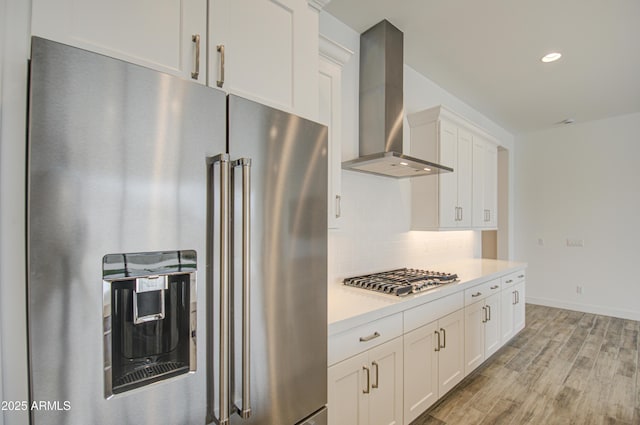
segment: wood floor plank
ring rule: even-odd
[[[550,400],[545,396],[540,395],[534,392],[529,392],[523,403],[522,403],[518,413],[511,423],[516,424],[537,424],[544,423],[543,420],[547,415],[549,411]]]
[[[483,425],[509,425],[517,415],[520,408],[520,403],[517,403],[503,399],[500,399],[494,406],[481,423]]]
[[[578,356],[572,366],[564,382],[566,386],[581,391],[586,390],[589,383],[593,367],[595,363],[595,359],[583,356]]]
[[[446,420],[446,425],[477,425],[481,424],[484,419],[486,415],[484,412],[479,411],[474,408],[470,406],[466,406],[465,408],[454,410],[450,416]]]
[[[635,383],[630,378],[618,376],[611,388],[607,405],[607,415],[612,418],[621,421],[630,423],[634,420],[635,408]]]
[[[412,425],[446,425],[446,423],[430,415],[425,415],[427,416],[422,416],[412,423]]]
[[[446,423],[447,418],[455,411],[462,409],[466,406],[475,394],[470,391],[457,389],[452,392],[452,394],[446,397],[446,402],[442,403],[439,403],[430,410],[430,416],[431,416]]]
[[[589,330],[584,328],[578,327],[574,327],[573,331],[567,340],[565,344],[559,354],[560,358],[569,362],[573,362],[577,356],[578,353],[581,349],[585,342],[586,338],[589,334]]]
[[[541,306],[526,304],[527,327],[411,425],[537,424],[614,425],[640,425],[640,322]]]
[[[499,381],[503,383],[503,386],[493,385],[487,385],[470,400],[469,405],[475,409],[486,414],[489,413],[501,397],[503,392],[513,384],[518,377],[518,373],[504,368],[501,376],[497,376],[493,378],[495,381]]]

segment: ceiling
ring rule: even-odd
[[[640,0],[533,0],[529,1],[497,0],[332,0],[324,10],[360,33],[385,18],[404,32],[404,59],[406,63],[513,134],[520,134],[560,125],[560,121],[571,118],[578,122],[594,120],[640,111]],[[546,65],[539,60],[543,55],[557,50],[564,55],[560,60]]]

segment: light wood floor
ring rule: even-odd
[[[639,342],[640,322],[528,304],[526,308],[526,328],[428,411],[410,425],[499,424],[580,424],[640,424],[640,403]]]

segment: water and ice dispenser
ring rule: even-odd
[[[103,309],[105,398],[162,380],[196,370],[196,324],[197,320],[196,273],[196,252],[192,250],[181,251],[117,254],[110,254],[103,257]]]

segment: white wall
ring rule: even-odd
[[[640,320],[640,286],[637,279],[640,248],[640,225],[636,222],[640,208],[640,113],[561,127],[516,137],[517,148],[515,159],[516,208],[515,212],[516,244],[516,256],[527,260],[529,264],[527,280],[527,301],[561,307]],[[565,246],[567,238],[584,240],[584,247],[578,248]],[[575,293],[578,285],[583,287],[583,295]]]
[[[0,6],[0,236],[0,400],[28,401],[27,375],[25,257],[25,150],[27,62],[29,47],[30,1],[20,0],[2,0]],[[0,413],[0,425],[19,425],[28,423],[28,412],[5,411]]]
[[[398,180],[348,171],[342,171],[342,221],[340,229],[329,231],[329,278],[334,281],[348,276],[398,267],[426,267],[430,265],[465,258],[479,257],[481,248],[480,233],[472,231],[444,232],[426,232],[410,231],[410,184],[408,180]],[[342,161],[358,156],[358,110],[359,34],[327,13],[323,11],[320,16],[320,34],[355,52],[343,68],[343,92]],[[505,142],[505,146],[512,147],[513,137],[481,114],[409,67],[404,66],[404,93],[405,113],[410,113],[443,103],[481,126]],[[405,118],[404,129],[404,141],[409,139],[409,128]]]

